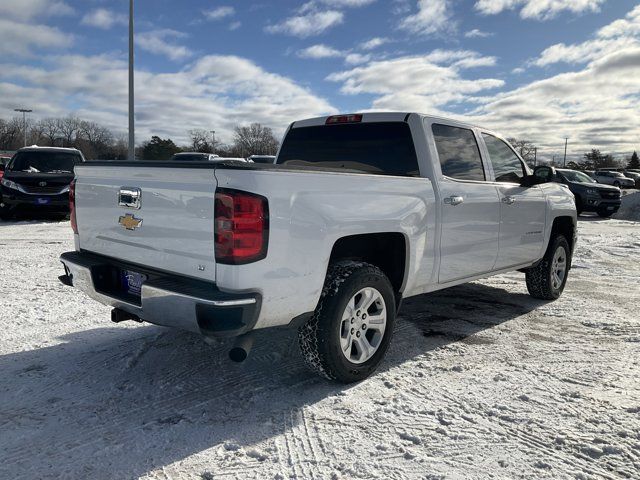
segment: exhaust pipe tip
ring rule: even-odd
[[[239,336],[236,340],[235,344],[229,352],[229,357],[233,362],[240,363],[245,361],[248,357],[250,352],[253,345],[253,336],[250,331],[249,333]]]
[[[229,358],[234,362],[239,363],[243,362],[248,358],[249,352],[243,348],[239,347],[233,347],[229,352]]]

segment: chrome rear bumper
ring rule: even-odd
[[[91,298],[105,305],[120,309],[151,323],[196,332],[207,336],[230,337],[245,333],[253,328],[257,320],[261,302],[260,294],[254,293],[232,294],[221,291],[212,283],[165,273],[134,265],[122,263],[117,260],[87,252],[68,252],[61,255],[60,259],[65,268],[65,274],[59,279],[66,285],[72,286],[83,292]],[[141,295],[137,297],[122,293],[118,283],[120,276],[116,273],[124,269],[147,274],[147,279],[141,284]]]

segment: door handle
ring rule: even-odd
[[[461,196],[452,196],[444,198],[444,202],[445,204],[455,206],[460,204],[464,202],[464,198]]]
[[[510,196],[507,196],[502,198],[502,202],[508,205],[509,205],[513,204],[516,200],[514,197]]]

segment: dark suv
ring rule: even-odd
[[[0,182],[0,218],[7,219],[20,212],[56,213],[65,214],[69,212],[69,202],[68,195],[70,184],[74,177],[74,166],[86,160],[78,149],[33,146],[19,149],[4,169],[4,174]]]
[[[568,169],[556,169],[556,176],[555,181],[567,185],[575,197],[576,208],[578,214],[585,212],[595,212],[601,217],[608,217],[617,212],[621,204],[621,190],[617,187],[597,183],[594,179],[582,172]]]

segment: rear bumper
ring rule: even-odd
[[[262,299],[258,293],[233,294],[220,291],[213,283],[193,279],[120,262],[114,259],[86,252],[68,252],[61,255],[60,259],[65,268],[65,275],[59,279],[65,284],[73,286],[102,304],[123,310],[151,323],[190,331],[207,336],[220,337],[231,337],[240,335],[253,329],[258,318]],[[122,293],[119,285],[121,269],[132,270],[147,275],[147,280],[142,283],[140,298]]]

